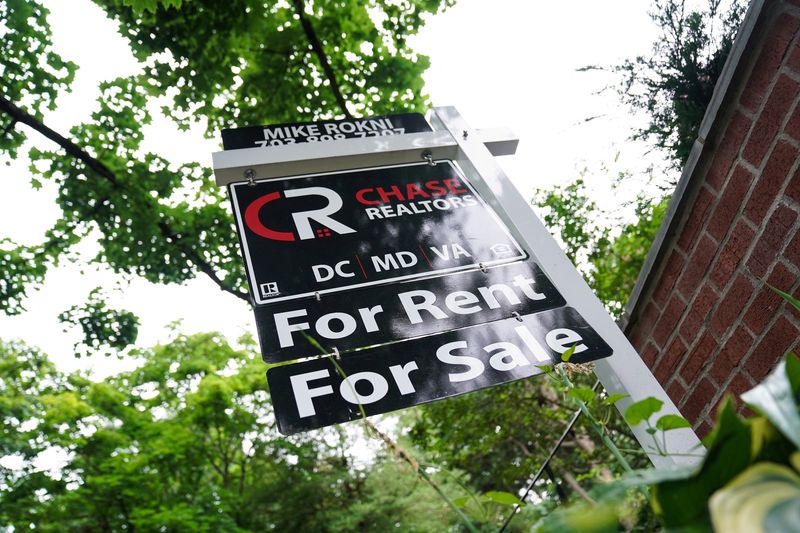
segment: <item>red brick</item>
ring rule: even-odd
[[[682,275],[678,282],[677,287],[679,291],[688,301],[699,286],[717,251],[717,245],[709,236],[703,235],[689,259]]]
[[[797,339],[798,330],[786,317],[780,316],[776,322],[772,325],[746,362],[745,367],[756,381],[761,381],[772,369]]]
[[[653,332],[652,337],[658,346],[665,347],[668,339],[675,330],[678,323],[686,307],[676,293],[668,302],[658,320]]]
[[[765,106],[753,128],[743,151],[743,157],[757,167],[761,164],[781,126],[795,98],[800,90],[800,85],[792,79],[785,75],[781,75],[771,93]]]
[[[766,325],[775,315],[776,311],[784,300],[767,286],[763,284],[757,296],[749,307],[745,316],[744,321],[751,330],[757,335],[761,333]],[[797,276],[788,269],[782,263],[777,263],[768,279],[768,283],[773,286],[784,291],[788,292],[797,279]]]
[[[699,426],[694,429],[696,434],[700,439],[704,439],[712,431],[712,426],[708,422],[704,421],[699,424]]]
[[[658,283],[658,285],[653,294],[653,301],[658,305],[663,307],[674,286],[676,280],[683,270],[684,260],[681,253],[677,250],[673,250],[666,262]]]
[[[704,378],[692,392],[681,411],[688,420],[693,423],[697,422],[702,412],[712,401],[718,389],[708,380]]]
[[[784,127],[784,132],[794,138],[800,140],[800,104],[797,104],[791,116]]]
[[[633,325],[629,335],[630,342],[636,349],[640,353],[644,350],[656,321],[660,312],[656,306],[652,301],[647,304],[642,314]]]
[[[648,342],[644,349],[640,352],[640,356],[647,366],[652,369],[654,367],[659,351],[657,347],[651,342]]]
[[[706,331],[698,342],[690,352],[685,362],[680,370],[680,374],[685,382],[691,387],[692,383],[699,373],[714,358],[714,353],[718,347],[716,340]]]
[[[699,234],[706,219],[706,216],[716,196],[708,188],[704,187],[700,189],[697,197],[691,206],[688,207],[689,211],[689,215],[680,233],[678,241],[678,245],[685,253],[693,248],[695,239]]]
[[[719,383],[724,383],[736,369],[740,362],[753,346],[753,337],[743,326],[739,326],[727,341],[723,345],[712,366],[709,374]]]
[[[769,35],[764,44],[740,100],[741,104],[750,111],[755,111],[761,102],[771,81],[777,72],[789,43],[792,39],[800,23],[796,18],[784,13],[779,16],[773,28],[768,29]]]
[[[714,149],[714,159],[708,171],[706,178],[707,183],[715,190],[719,191],[721,188],[733,163],[743,144],[751,125],[751,120],[738,111],[732,117],[720,142]]]
[[[731,393],[737,398],[740,398],[743,393],[748,391],[755,386],[740,370],[734,377],[728,385],[726,390]]]
[[[718,295],[710,285],[706,283],[701,289],[693,302],[690,303],[689,310],[680,326],[680,334],[687,344],[692,344],[699,332],[701,328],[709,318],[711,309],[719,299]]]
[[[758,226],[764,218],[770,206],[774,203],[779,191],[784,183],[789,180],[789,173],[797,158],[797,149],[784,141],[780,141],[776,145],[762,173],[759,177],[744,211],[749,220]]]
[[[687,347],[679,337],[676,337],[670,344],[660,359],[655,369],[654,375],[660,383],[666,383],[683,357],[686,352]]]
[[[785,193],[788,197],[799,203],[800,203],[800,168],[798,168],[793,177],[791,181],[787,186]]]
[[[667,393],[668,395],[676,405],[679,405],[681,401],[685,398],[686,389],[681,384],[678,380],[674,380],[667,389]]]
[[[785,252],[785,256],[795,267],[800,268],[800,233],[795,233],[794,237],[788,245]]]
[[[710,280],[720,289],[724,288],[734,273],[755,236],[755,232],[741,219],[733,229],[729,238],[719,255],[710,273]]]
[[[786,64],[791,69],[797,72],[800,72],[800,45],[795,45],[792,50],[788,60]]]
[[[713,332],[719,337],[723,336],[724,334],[734,323],[739,314],[744,310],[747,302],[753,293],[754,289],[752,284],[746,276],[739,274],[735,279],[728,291],[723,300],[717,308],[711,319],[710,325]]]
[[[763,277],[780,252],[797,217],[797,213],[784,205],[779,205],[768,221],[746,264],[752,274],[759,278]]]
[[[753,179],[752,174],[741,165],[737,165],[729,181],[721,195],[719,201],[712,214],[707,229],[708,232],[720,242],[728,231],[734,218],[743,204]]]

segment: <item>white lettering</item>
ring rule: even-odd
[[[454,350],[468,348],[467,342],[463,341],[456,341],[444,345],[439,348],[436,353],[436,357],[443,363],[450,364],[463,365],[469,367],[467,371],[456,373],[452,373],[448,375],[450,382],[460,382],[473,379],[481,375],[484,371],[485,367],[481,360],[470,356],[458,356],[451,353]]]
[[[434,293],[426,290],[416,290],[397,294],[409,320],[413,324],[421,323],[423,320],[420,314],[421,310],[427,311],[432,316],[437,319],[444,319],[448,318],[446,313],[434,305],[436,298]],[[423,299],[417,302],[414,301],[414,297]]]
[[[342,397],[351,404],[369,404],[379,400],[387,394],[388,390],[388,383],[386,379],[378,373],[370,372],[359,372],[349,376],[340,384],[339,391]],[[364,380],[370,383],[372,390],[370,394],[366,395],[360,394],[356,389],[357,382]]]
[[[550,347],[557,352],[563,354],[570,346],[583,340],[579,334],[572,330],[564,328],[558,328],[547,333],[545,340]],[[583,343],[575,345],[574,354],[580,353],[588,349]]]
[[[314,398],[333,393],[333,389],[330,385],[314,388],[309,388],[308,382],[329,377],[329,373],[327,369],[317,371],[291,376],[290,380],[299,415],[302,418],[315,415],[316,414],[312,399]]]

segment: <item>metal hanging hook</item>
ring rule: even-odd
[[[431,151],[430,150],[426,150],[421,153],[422,159],[423,159],[427,162],[428,166],[436,166],[437,163],[433,160],[433,156]]]
[[[315,297],[316,301],[321,301],[321,296],[319,291],[316,291],[315,293]]]
[[[478,266],[483,273],[487,273],[488,271],[486,267],[483,262],[480,262]]]
[[[514,311],[513,310],[512,315],[517,321],[522,322],[523,322],[523,320],[521,316],[518,311]]]
[[[255,179],[256,174],[254,170],[249,168],[245,170],[244,175],[247,180],[247,184],[252,187],[257,185],[256,184]]]
[[[332,354],[334,358],[338,361],[341,361],[341,356],[339,351],[337,347],[333,347],[332,350]]]

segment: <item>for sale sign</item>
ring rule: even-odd
[[[229,188],[251,290],[256,304],[267,304],[334,292],[479,268],[518,261],[528,257],[502,222],[455,166],[449,161],[431,165],[424,163],[302,176],[282,179],[232,184]]]
[[[453,396],[533,376],[542,372],[542,366],[556,363],[567,349],[574,347],[572,362],[586,362],[611,355],[612,349],[570,306],[557,309],[493,322],[362,350],[342,357],[338,370],[330,357],[273,367],[267,372],[278,428],[285,435],[361,418],[359,403],[368,415],[382,413]]]

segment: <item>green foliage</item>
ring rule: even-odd
[[[619,315],[634,286],[651,244],[659,228],[668,204],[668,199],[650,199],[640,195],[634,207],[635,222],[623,224],[610,213],[603,213],[589,197],[583,177],[565,186],[557,186],[549,190],[536,190],[533,203],[541,208],[544,222],[557,239],[562,243],[565,253],[581,272],[598,297],[612,313]],[[617,231],[613,230],[614,226],[621,228]]]
[[[769,531],[791,532],[800,530],[800,477],[797,472],[788,467],[771,463],[759,463],[746,470],[725,487],[714,494],[709,502],[709,507],[712,523],[716,531],[746,532]]]
[[[723,14],[720,0],[709,0],[705,9],[687,9],[685,0],[654,0],[650,16],[661,32],[649,56],[628,60],[613,69],[623,78],[617,90],[623,102],[633,109],[643,111],[649,118],[648,126],[639,131],[635,137],[649,140],[657,147],[668,152],[677,168],[682,167],[687,160],[706,109],[735,37],[746,3],[739,0],[732,0],[728,9]]]
[[[73,326],[79,326],[83,333],[83,339],[75,345],[76,355],[97,351],[105,347],[109,350],[119,351],[134,343],[138,334],[139,318],[130,311],[107,308],[101,288],[95,288],[90,294],[87,302],[82,306],[73,306],[59,315],[59,322]]]
[[[91,231],[100,230],[100,250],[95,260],[106,264],[117,272],[139,276],[156,283],[181,283],[202,273],[222,288],[247,302],[245,282],[224,190],[214,186],[208,169],[198,164],[174,164],[158,154],[142,150],[143,128],[151,124],[157,107],[183,128],[200,123],[211,136],[224,127],[423,109],[427,103],[422,87],[427,58],[415,54],[407,45],[407,38],[417,32],[428,16],[450,5],[448,0],[289,3],[240,0],[230,2],[158,0],[96,0],[116,22],[142,67],[137,75],[102,82],[95,112],[68,132],[70,143],[62,142],[58,150],[34,148],[28,153],[35,185],[49,179],[58,186],[57,202],[63,213],[41,245],[25,248],[10,242],[0,243],[0,267],[6,275],[0,284],[0,312],[21,313],[26,295],[43,281],[46,270]],[[36,1],[0,0],[0,31],[5,30],[0,90],[5,100],[42,122],[44,109],[53,108],[59,90],[67,89],[76,67],[53,53],[45,11]],[[10,135],[0,135],[0,150],[15,158],[23,137],[13,127]]]
[[[235,351],[217,333],[188,336],[179,335],[169,343],[131,353],[140,366],[97,383],[80,374],[62,375],[41,354],[20,344],[0,344],[0,455],[17,457],[21,466],[0,467],[0,525],[16,530],[71,531],[77,530],[206,531],[384,531],[391,529],[420,532],[451,530],[456,518],[429,486],[420,484],[412,470],[379,456],[369,468],[358,467],[349,452],[354,437],[333,429],[285,439],[276,432],[272,408],[264,388],[264,364],[252,347]],[[63,452],[64,465],[52,472],[38,468],[37,456]],[[462,490],[443,478],[439,488],[452,494]]]
[[[658,430],[663,431],[685,428],[691,428],[691,424],[682,416],[671,414],[667,414],[660,417],[656,422],[655,426]]]
[[[69,90],[77,67],[74,63],[63,60],[53,48],[50,29],[47,22],[48,10],[35,1],[25,0],[1,0],[0,5],[0,38],[2,42],[2,52],[0,56],[0,95],[11,102],[25,102],[28,112],[40,119],[46,110],[55,109],[57,97],[60,91]],[[25,133],[10,120],[0,120],[0,152],[8,152],[12,158],[16,157],[18,149],[26,139]]]
[[[737,415],[730,398],[722,405],[715,426],[705,441],[707,450],[700,465],[695,468],[687,467],[663,470],[643,470],[624,475],[619,481],[608,484],[598,499],[599,509],[614,509],[616,522],[609,520],[609,527],[626,520],[625,504],[629,501],[631,488],[649,486],[651,506],[663,528],[670,531],[709,531],[713,525],[715,531],[738,533],[778,531],[797,531],[797,511],[800,507],[800,451],[796,441],[799,434],[792,421],[800,410],[800,358],[790,354],[765,381],[743,396],[753,409],[761,413],[744,420]],[[588,531],[582,525],[594,511],[589,512],[584,505],[555,513],[546,524],[559,524],[563,531]],[[656,422],[658,429],[665,431],[688,426],[682,418],[665,415]],[[631,418],[644,421],[658,411],[654,404],[646,405],[640,402]]]
[[[663,402],[653,397],[649,397],[642,400],[635,402],[628,406],[625,413],[625,420],[632,426],[643,422],[647,422],[651,416],[660,410],[663,405]]]

